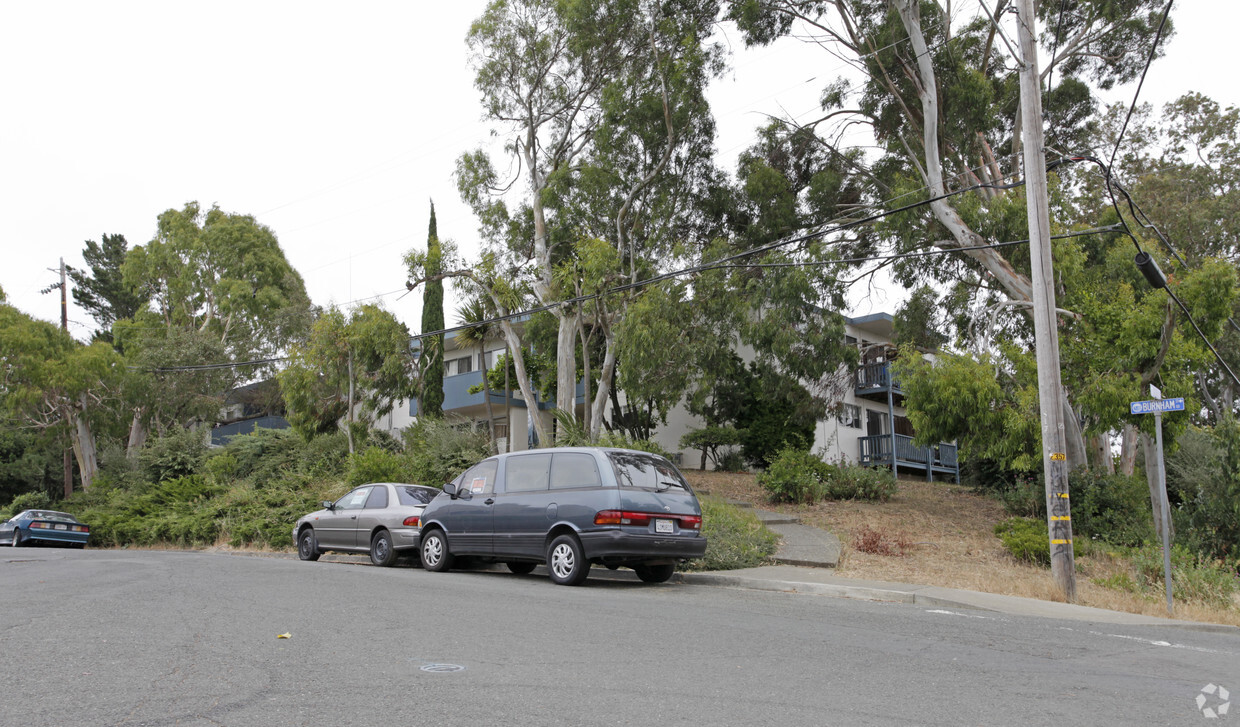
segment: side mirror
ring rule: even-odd
[[[321,505],[325,509],[334,511],[335,507],[334,506],[334,502],[330,501],[322,501]]]
[[[443,492],[449,495],[452,499],[456,499],[457,493],[456,486],[452,483],[445,483],[443,486]]]

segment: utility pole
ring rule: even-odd
[[[1061,403],[1062,392],[1053,273],[1049,232],[1049,217],[1040,79],[1036,46],[1034,0],[1018,0],[1017,11],[1021,57],[1020,93],[1023,155],[1031,260],[1035,341],[1041,421],[1042,449],[1048,516],[1048,531],[1053,576],[1068,602],[1075,602],[1076,589],[1068,486],[1064,413]]]
[[[59,288],[61,296],[61,318],[62,330],[68,332],[66,267],[62,256],[58,268],[48,268],[52,272],[59,272],[60,282],[40,291],[45,294]],[[73,478],[72,469],[72,460],[70,448],[66,447],[63,454],[64,490],[64,495],[66,499],[72,495]]]

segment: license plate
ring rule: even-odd
[[[665,534],[669,534],[674,532],[673,521],[668,519],[656,519],[655,526],[656,533]]]
[[[57,524],[56,526],[55,524],[55,529],[60,530],[67,530],[67,526],[63,524]]]

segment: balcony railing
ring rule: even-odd
[[[918,446],[913,443],[913,437],[896,434],[894,438],[896,465],[931,471],[958,473],[958,449],[955,444],[939,443],[928,446]],[[859,439],[859,462],[863,465],[883,466],[892,464],[892,434],[867,436]]]

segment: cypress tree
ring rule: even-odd
[[[442,418],[444,366],[444,334],[439,334],[422,340],[422,388],[419,404],[419,415]],[[425,284],[421,328],[423,332],[442,330],[445,326],[443,307],[443,280],[433,280]],[[433,201],[431,206],[427,250],[427,275],[432,276],[441,272],[442,255],[437,233],[437,227]]]

